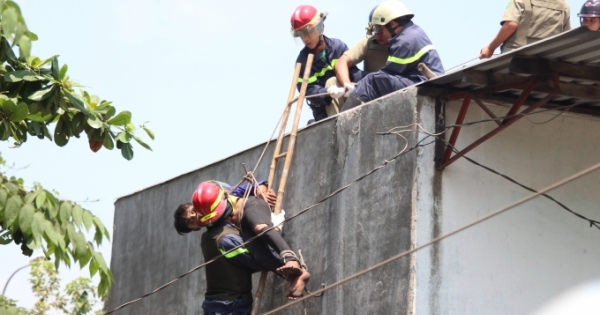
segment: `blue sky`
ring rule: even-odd
[[[68,64],[71,78],[83,84],[89,92],[111,101],[118,110],[130,110],[137,125],[149,121],[148,127],[156,133],[156,141],[148,141],[155,152],[146,151],[138,145],[134,147],[135,156],[132,161],[125,161],[118,151],[110,152],[104,148],[97,153],[90,152],[86,139],[72,139],[66,147],[60,148],[47,140],[32,139],[20,148],[14,149],[6,143],[0,143],[0,152],[14,167],[8,173],[25,179],[28,186],[39,181],[46,189],[60,191],[60,197],[77,201],[100,217],[108,227],[112,226],[115,199],[191,171],[267,140],[284,108],[297,54],[302,47],[294,41],[289,32],[289,18],[295,7],[304,2],[291,1],[133,0],[75,1],[18,0],[29,28],[41,38],[33,44],[32,54],[43,58],[58,54],[61,64]],[[469,1],[465,0],[445,1],[406,0],[405,4],[416,14],[413,21],[424,29],[436,47],[446,69],[478,56],[479,50],[495,37],[507,0]],[[324,0],[311,3],[329,14],[324,27],[327,36],[341,39],[350,47],[364,35],[368,12],[381,1]],[[4,284],[14,270],[28,263],[30,258],[22,256],[18,246],[1,246],[0,251],[0,286]],[[34,300],[25,269],[12,279],[6,296],[19,300],[19,306],[32,307]],[[570,1],[572,26],[579,27],[577,13],[584,1]],[[87,272],[62,267],[63,283]],[[301,121],[303,125],[311,118],[310,109],[305,105]],[[101,248],[105,258],[110,261],[111,249],[109,243]]]

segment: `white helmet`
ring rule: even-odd
[[[404,4],[399,1],[395,0],[389,0],[380,4],[373,12],[371,21],[372,25],[379,25],[383,26],[389,23],[393,20],[402,17],[406,17],[409,21],[414,15]]]

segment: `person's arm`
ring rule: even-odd
[[[310,83],[307,85],[307,89],[305,95],[307,96],[327,93],[327,89],[326,88],[315,83]],[[320,105],[326,105],[331,103],[331,97],[327,95],[316,97],[311,97],[309,100],[310,103],[314,103]],[[297,86],[298,91],[300,91],[302,82],[299,82]]]
[[[339,58],[337,64],[336,62],[335,69],[336,77],[338,81],[342,87],[347,83],[351,83],[352,82],[350,78],[349,69],[354,66],[354,64],[350,59],[349,57],[344,54]]]
[[[500,22],[501,28],[495,38],[487,45],[481,49],[479,58],[482,59],[491,57],[496,49],[512,36],[517,30],[525,9],[524,0],[510,0]]]
[[[258,197],[264,200],[268,203],[270,207],[275,207],[277,199],[277,197],[274,191],[273,190],[268,188],[268,184],[265,180],[264,182],[259,184],[259,186],[257,190],[257,197]]]
[[[481,49],[479,58],[482,59],[491,57],[496,49],[503,43],[513,35],[517,29],[519,25],[519,23],[512,21],[505,21],[502,26],[499,32],[493,40],[486,46]]]
[[[265,229],[273,226],[271,219],[271,212],[267,203],[263,200],[254,198],[252,199],[248,199],[244,208],[244,214],[242,220],[242,228],[244,229],[249,228],[257,234],[261,232]],[[283,238],[280,233],[275,230],[271,230],[260,237],[264,241],[279,254],[285,250],[291,250],[291,248]],[[257,231],[256,227],[261,227]]]
[[[245,247],[241,247],[231,252],[225,256],[228,260],[238,266],[248,268],[255,271],[268,271],[263,269],[253,258]],[[219,249],[222,255],[223,254],[232,249],[242,244],[243,242],[242,238],[238,235],[232,234],[225,234],[220,240],[219,245]]]

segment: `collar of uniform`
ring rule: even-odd
[[[234,208],[236,204],[239,199],[239,197],[233,196],[229,194],[228,193],[227,199],[228,197],[228,201],[233,208]]]
[[[388,43],[391,45],[395,43],[396,42],[400,41],[400,35],[407,29],[413,26],[415,24],[411,21],[408,21],[400,32],[389,39]]]

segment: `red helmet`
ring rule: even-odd
[[[231,209],[227,204],[227,195],[225,190],[218,182],[212,181],[207,181],[199,184],[199,185],[192,195],[192,202],[195,209],[199,215],[198,224],[202,226],[210,226],[223,217]]]
[[[307,35],[312,29],[316,29],[321,36],[324,30],[323,23],[328,13],[318,11],[316,8],[310,5],[299,5],[294,11],[292,15],[290,20],[291,24],[291,29],[294,37],[301,37]]]

